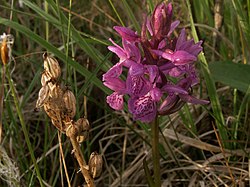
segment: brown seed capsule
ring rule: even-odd
[[[41,78],[41,82],[42,86],[44,86],[50,82],[51,80],[51,79],[46,71],[45,70],[42,74]]]
[[[51,57],[48,56],[47,53],[45,53],[43,54],[44,64],[44,68],[45,70],[48,74],[50,78],[54,79],[58,79],[60,77],[61,73],[61,69],[58,62],[55,58]]]
[[[75,122],[77,123],[75,123],[79,131],[79,133],[83,132],[84,131],[89,131],[90,130],[90,126],[89,121],[85,118],[80,118]]]
[[[89,169],[89,171],[93,178],[99,177],[101,175],[103,162],[102,158],[103,157],[96,152],[92,152],[94,153],[91,153],[90,158],[88,163]]]
[[[44,105],[44,109],[47,115],[49,116],[51,120],[53,125],[59,130],[64,133],[65,133],[66,129],[66,126],[64,122],[63,121],[62,109],[60,105],[58,105],[57,99],[49,98],[49,99]]]
[[[60,86],[61,85],[54,84],[50,82],[49,81],[48,86],[50,90],[49,94],[51,98],[60,98],[62,101],[61,105],[62,103],[63,105],[63,95],[64,95],[63,91]]]
[[[60,132],[65,133],[66,129],[66,127],[64,123],[61,123],[63,122],[59,119],[51,119],[52,124],[57,128]]]
[[[78,134],[77,139],[78,143],[81,143],[87,140],[89,135],[90,125],[87,119],[85,118],[81,118],[79,119],[78,119],[76,123],[75,122],[77,129],[78,127]]]
[[[49,87],[47,85],[43,86],[40,90],[38,95],[38,99],[36,103],[36,108],[41,108],[48,99],[49,97]]]
[[[66,110],[66,115],[67,115],[71,118],[73,118],[75,116],[76,112],[76,99],[73,93],[74,92],[69,91],[71,90],[66,90],[63,96],[63,98]]]
[[[51,119],[55,119],[56,120],[60,118],[60,112],[57,106],[52,103],[52,102],[49,101],[44,104],[44,109],[47,114]]]

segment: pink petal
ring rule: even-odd
[[[118,78],[122,73],[122,65],[119,63],[116,64],[112,67],[104,74],[103,75],[103,79],[101,80],[105,81],[111,78]]]
[[[140,121],[148,123],[153,121],[155,118],[157,114],[156,104],[152,99],[152,97],[148,94],[144,96],[139,98],[133,98],[129,99],[128,104],[129,111],[133,114],[134,121],[135,120],[140,120]]]
[[[107,87],[114,91],[121,93],[125,93],[126,91],[126,86],[125,82],[121,80],[118,78],[110,78],[106,80],[103,84]]]
[[[135,42],[136,41],[140,38],[139,37],[136,33],[136,32],[126,27],[115,26],[113,27],[122,37],[122,38],[126,40]]]
[[[181,99],[182,100],[189,103],[196,104],[200,104],[204,105],[205,104],[209,104],[210,102],[206,100],[204,100],[198,99],[190,95],[183,94],[179,94],[179,96]]]
[[[124,95],[120,95],[116,92],[113,93],[109,96],[107,96],[107,102],[111,108],[115,109],[116,110],[122,110],[123,108],[124,103],[123,96]]]

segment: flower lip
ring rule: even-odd
[[[128,106],[129,110],[133,115],[134,120],[139,120],[146,123],[150,122],[154,120],[157,114],[156,102],[153,101],[151,96],[149,93],[139,98],[135,97],[130,98],[128,102]]]

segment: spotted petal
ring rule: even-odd
[[[116,92],[113,93],[109,96],[107,96],[107,102],[111,108],[115,109],[116,110],[122,110],[123,108],[124,103],[123,96],[124,95],[120,95]]]
[[[129,111],[133,114],[133,119],[136,120],[140,120],[140,121],[148,123],[153,121],[157,115],[156,102],[154,102],[150,94],[148,94],[139,98],[130,98],[128,102],[128,107]]]

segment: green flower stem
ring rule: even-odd
[[[151,125],[152,137],[152,155],[153,163],[154,177],[155,187],[160,187],[161,185],[160,165],[159,145],[159,133],[158,118],[156,117],[154,121],[153,121]]]
[[[27,129],[25,123],[23,115],[20,108],[18,99],[14,85],[10,74],[8,65],[5,66],[6,70],[6,74],[8,81],[8,82],[10,86],[12,96],[14,100],[14,101],[18,116],[19,117],[22,128],[29,151],[29,152],[31,156],[32,161],[34,165],[37,176],[41,187],[43,187],[44,186],[40,172],[36,162],[36,158],[35,158],[34,154],[29,137]]]

